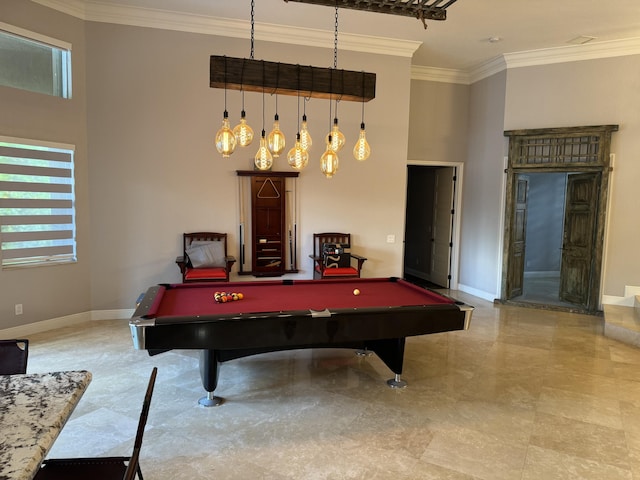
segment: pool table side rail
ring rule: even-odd
[[[170,322],[159,321],[169,319],[135,318],[129,322],[135,349],[235,349],[258,348],[275,345],[286,346],[301,346],[319,343],[330,345],[350,342],[355,336],[362,341],[396,338],[468,329],[473,307],[448,304],[424,307],[414,306],[378,308],[343,309],[331,312],[330,316],[311,311],[275,312],[271,314],[212,315],[195,318],[187,317],[171,317]]]

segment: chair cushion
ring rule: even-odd
[[[209,242],[201,241],[195,241],[186,249],[186,253],[188,256],[192,267],[197,268],[220,267],[226,267],[224,245],[222,241],[213,241]]]
[[[227,278],[226,269],[222,267],[213,267],[211,268],[187,268],[185,274],[185,280],[196,280],[217,279],[221,279],[223,280]]]
[[[356,268],[350,267],[340,267],[336,268],[325,268],[323,271],[323,276],[327,277],[330,276],[358,276],[358,272]]]

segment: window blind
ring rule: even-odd
[[[0,141],[0,249],[3,267],[23,265],[47,264],[53,262],[76,262],[74,168],[73,159],[73,148],[60,148],[52,146],[13,143]]]

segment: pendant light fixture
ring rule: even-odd
[[[337,114],[339,98],[336,98],[335,115],[333,121],[333,125],[330,130],[325,139],[327,146],[337,153],[344,145],[345,141],[345,137],[339,129]],[[338,35],[338,2],[336,0],[335,5],[334,52],[334,62],[331,79],[331,83],[333,83],[333,72],[337,70]],[[342,76],[342,84],[344,87],[344,76]]]
[[[278,96],[277,93],[275,99],[276,111],[274,117],[274,123],[272,129],[267,138],[268,143],[268,147],[274,158],[277,158],[284,150],[286,144],[285,137],[283,133],[280,129],[279,123],[278,106]]]
[[[339,129],[337,114],[338,100],[336,100],[336,115],[333,120],[333,125],[329,134],[327,134],[326,141],[327,144],[333,151],[338,152],[344,145],[346,140],[344,135]]]
[[[224,94],[224,100],[225,106],[222,125],[218,131],[215,138],[215,144],[218,151],[225,158],[230,156],[234,151],[237,143],[233,132],[230,127],[227,108],[227,90],[225,85]],[[226,62],[225,64],[225,72],[226,70]]]
[[[289,165],[295,170],[299,171],[306,167],[309,159],[309,155],[306,149],[302,147],[301,140],[300,126],[296,135],[296,141],[294,147],[288,152],[287,159]],[[300,97],[298,93],[297,102],[297,117],[299,120],[300,101]]]
[[[322,173],[324,174],[326,178],[332,178],[337,172],[339,164],[339,159],[336,151],[331,148],[332,140],[331,133],[329,133],[325,152],[322,154],[320,164]],[[331,102],[329,102],[330,106],[329,118],[331,123]]]
[[[324,175],[328,178],[332,178],[337,172],[339,164],[339,159],[337,154],[327,143],[327,148],[321,157],[321,170]]]
[[[211,54],[209,68],[209,83],[211,88],[224,88],[224,112],[222,125],[215,138],[216,148],[224,158],[230,156],[237,146],[249,146],[256,135],[247,122],[245,107],[245,92],[262,92],[262,129],[259,147],[254,157],[255,168],[261,170],[271,170],[275,158],[286,154],[288,164],[294,169],[299,170],[305,168],[312,142],[307,123],[306,102],[312,98],[329,99],[329,131],[325,138],[326,148],[321,157],[321,171],[330,179],[338,170],[338,153],[345,144],[345,135],[339,130],[338,115],[338,104],[343,100],[364,103],[375,98],[375,73],[337,70],[339,5],[344,6],[343,0],[322,0],[322,4],[335,7],[334,54],[333,68],[309,67],[284,63],[254,60],[254,20],[255,0],[251,0],[251,58],[237,58]],[[298,129],[293,147],[285,151],[286,141],[279,122],[278,101],[280,95],[298,95]],[[238,124],[232,129],[229,124],[227,105],[227,90],[240,90],[242,101],[241,116]],[[363,160],[370,156],[370,148],[366,139],[363,104],[360,136],[352,152],[356,159]],[[267,135],[265,129],[265,97],[267,93],[275,96],[275,112],[272,130]],[[304,101],[303,115],[300,120],[300,100]]]
[[[245,63],[243,58],[241,77],[241,88],[242,104],[241,117],[238,125],[234,127],[233,132],[239,146],[244,147],[250,145],[253,139],[254,135],[253,129],[247,124],[246,118],[246,114],[244,106],[244,87],[243,89]],[[251,0],[251,7],[250,16],[251,20],[250,49],[250,59],[254,60],[254,0]]]
[[[233,133],[239,146],[244,147],[250,145],[253,139],[254,135],[253,129],[247,124],[246,119],[246,114],[244,106],[244,89],[241,93],[242,97],[242,104],[241,117],[238,125],[234,126]]]
[[[242,147],[250,145],[253,139],[254,135],[253,129],[247,124],[246,119],[246,113],[243,107],[241,114],[240,122],[233,130],[234,135],[236,138],[237,144]],[[244,91],[243,96],[244,98]]]
[[[259,149],[254,158],[254,164],[258,170],[271,170],[273,163],[273,158],[267,144],[266,133],[264,127],[264,114],[265,106],[264,91],[263,87],[262,98],[262,129]]]
[[[305,151],[309,151],[311,147],[313,142],[307,125],[306,106],[307,98],[304,98],[303,101],[304,108],[303,109],[303,113],[302,120],[300,128],[300,142],[302,147]]]
[[[354,158],[359,161],[364,161],[369,157],[371,152],[370,147],[366,139],[365,125],[364,120],[364,102],[362,102],[362,113],[361,126],[360,130],[359,137],[354,147],[353,152]],[[363,74],[363,79],[362,83],[364,92],[364,71]]]

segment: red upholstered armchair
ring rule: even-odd
[[[183,233],[183,255],[175,259],[181,271],[184,283],[193,282],[200,282],[229,281],[230,270],[235,262],[235,257],[227,255],[227,234],[211,232]]]
[[[308,256],[314,260],[314,279],[335,278],[359,278],[363,263],[368,259],[350,252],[351,242],[350,234],[346,233],[318,233],[313,235],[313,254]]]

